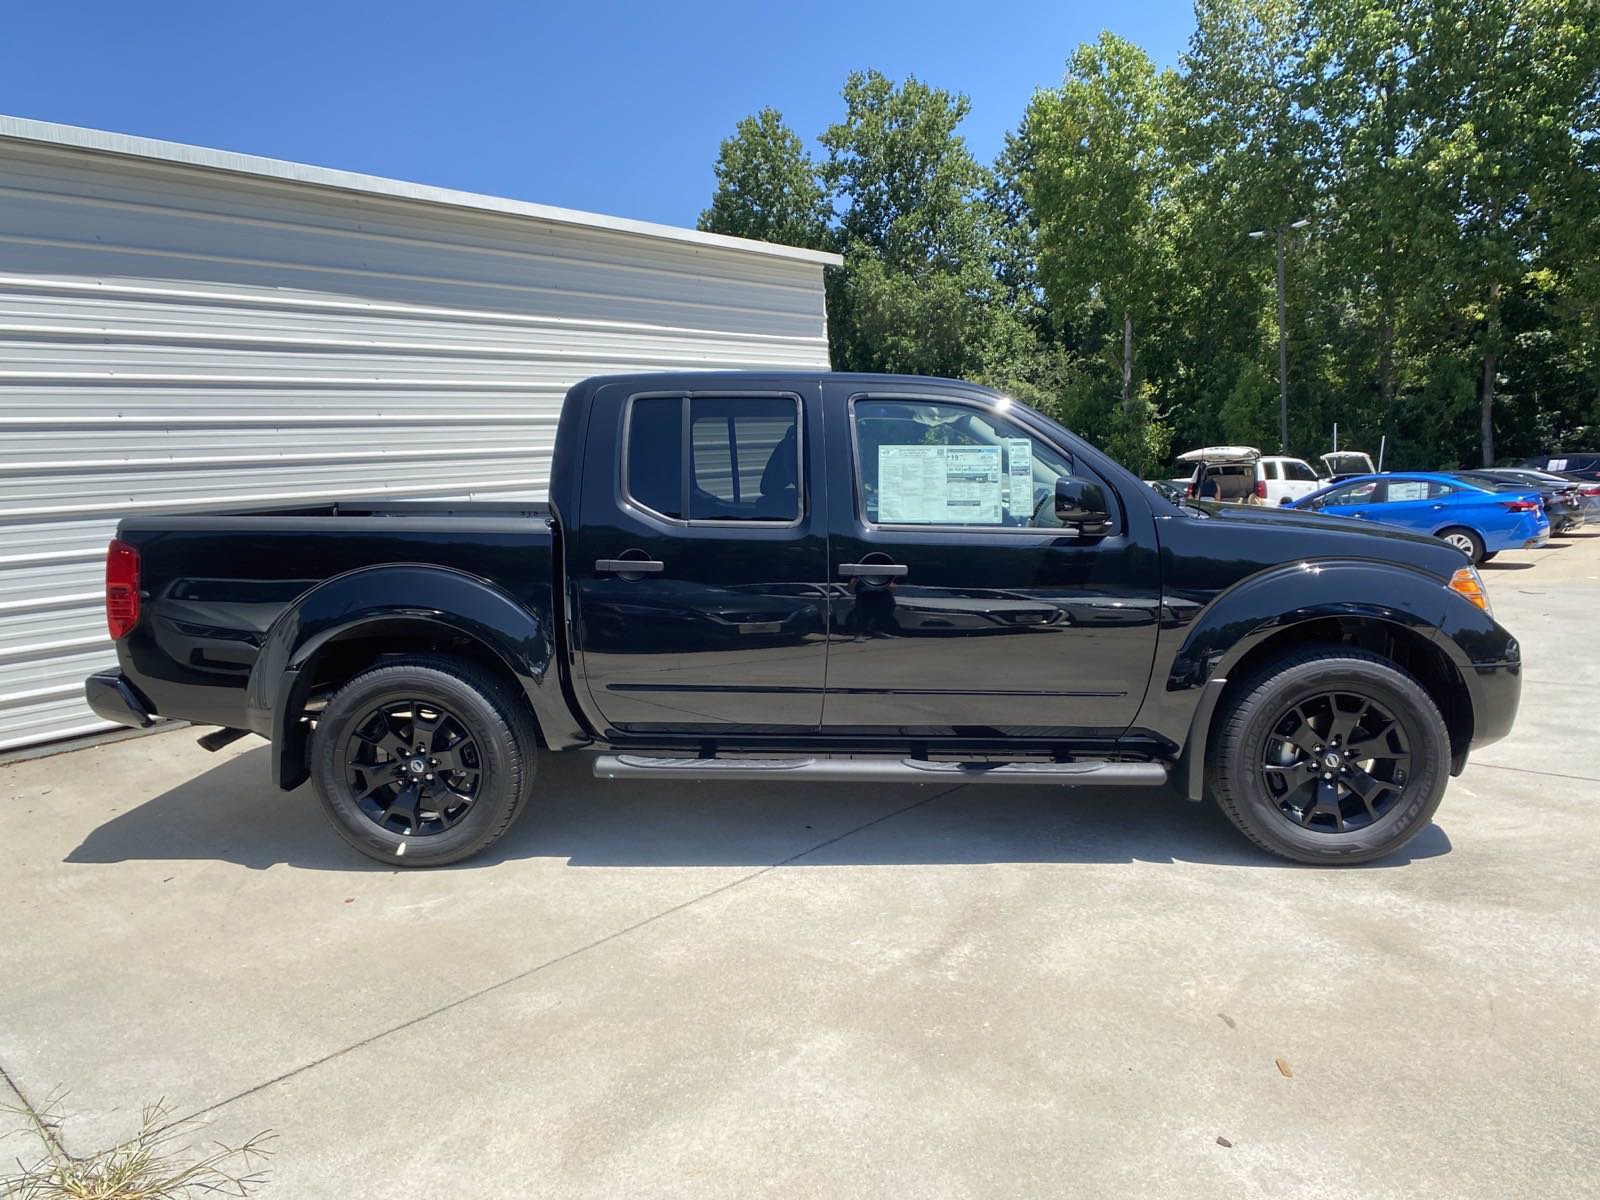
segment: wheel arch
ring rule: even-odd
[[[309,733],[309,705],[359,672],[399,653],[446,652],[473,661],[513,683],[525,702],[542,741],[558,748],[581,742],[556,672],[552,612],[530,607],[483,580],[449,568],[415,565],[395,565],[357,570],[329,580],[308,592],[273,622],[252,670],[247,690],[249,727],[272,740],[274,782],[287,791],[307,779],[306,756]]]
[[[1315,644],[1356,647],[1378,654],[1413,674],[1438,706],[1449,730],[1453,771],[1463,766],[1474,728],[1473,702],[1458,662],[1438,636],[1449,595],[1442,581],[1408,568],[1368,563],[1302,564],[1262,577],[1235,597],[1224,597],[1198,622],[1174,660],[1167,690],[1200,689],[1182,753],[1182,775],[1187,798],[1198,801],[1203,797],[1206,760],[1218,723],[1235,695],[1266,661],[1298,648]],[[1313,567],[1326,578],[1318,588],[1319,598],[1306,604],[1298,576]],[[1339,599],[1358,596],[1378,599]]]

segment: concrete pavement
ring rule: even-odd
[[[350,852],[326,826],[309,791],[275,793],[259,742],[205,755],[185,730],[0,768],[0,1067],[30,1100],[69,1089],[66,1145],[83,1153],[131,1132],[142,1105],[164,1095],[180,1115],[204,1112],[218,1138],[279,1131],[268,1197],[1185,1195],[1190,1196],[1600,1196],[1600,911],[1595,854],[1600,827],[1600,736],[1590,715],[1600,682],[1600,537],[1578,537],[1542,551],[1501,555],[1485,572],[1499,617],[1524,640],[1529,667],[1519,730],[1453,782],[1436,823],[1394,860],[1355,870],[1302,869],[1259,854],[1214,811],[1157,795],[1031,789],[675,786],[594,782],[583,757],[543,757],[544,800],[485,859],[435,872],[390,872]]]

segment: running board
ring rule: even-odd
[[[891,782],[1116,786],[1160,786],[1168,780],[1167,767],[1161,763],[1088,761],[1065,763],[1033,762],[967,762],[880,758],[840,759],[821,758],[761,759],[653,757],[625,754],[602,754],[595,759],[594,774],[600,779],[791,780],[818,782]]]

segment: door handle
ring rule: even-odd
[[[864,562],[839,564],[837,573],[846,577],[903,577],[908,575],[908,566],[901,564]]]
[[[595,562],[595,571],[600,572],[626,574],[658,573],[664,571],[664,563],[658,560],[638,559],[600,559]]]

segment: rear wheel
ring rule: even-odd
[[[1443,797],[1450,763],[1449,735],[1436,705],[1415,678],[1384,658],[1340,645],[1297,651],[1270,662],[1243,682],[1215,737],[1210,766],[1211,786],[1221,808],[1237,827],[1264,849],[1298,862],[1320,864],[1365,862],[1397,851],[1428,823]]]
[[[1491,552],[1482,553],[1479,559],[1479,563],[1485,563],[1494,559],[1498,552]]]
[[[1451,527],[1441,531],[1437,536],[1447,543],[1454,546],[1467,555],[1470,562],[1475,566],[1485,560],[1485,551],[1484,543],[1477,533],[1464,527]]]
[[[499,679],[471,663],[445,655],[417,655],[374,668],[350,680],[332,699],[318,721],[312,752],[313,779],[324,808],[340,835],[363,854],[392,865],[425,866],[455,862],[482,851],[505,833],[530,794],[534,775],[535,733],[521,698]]]

